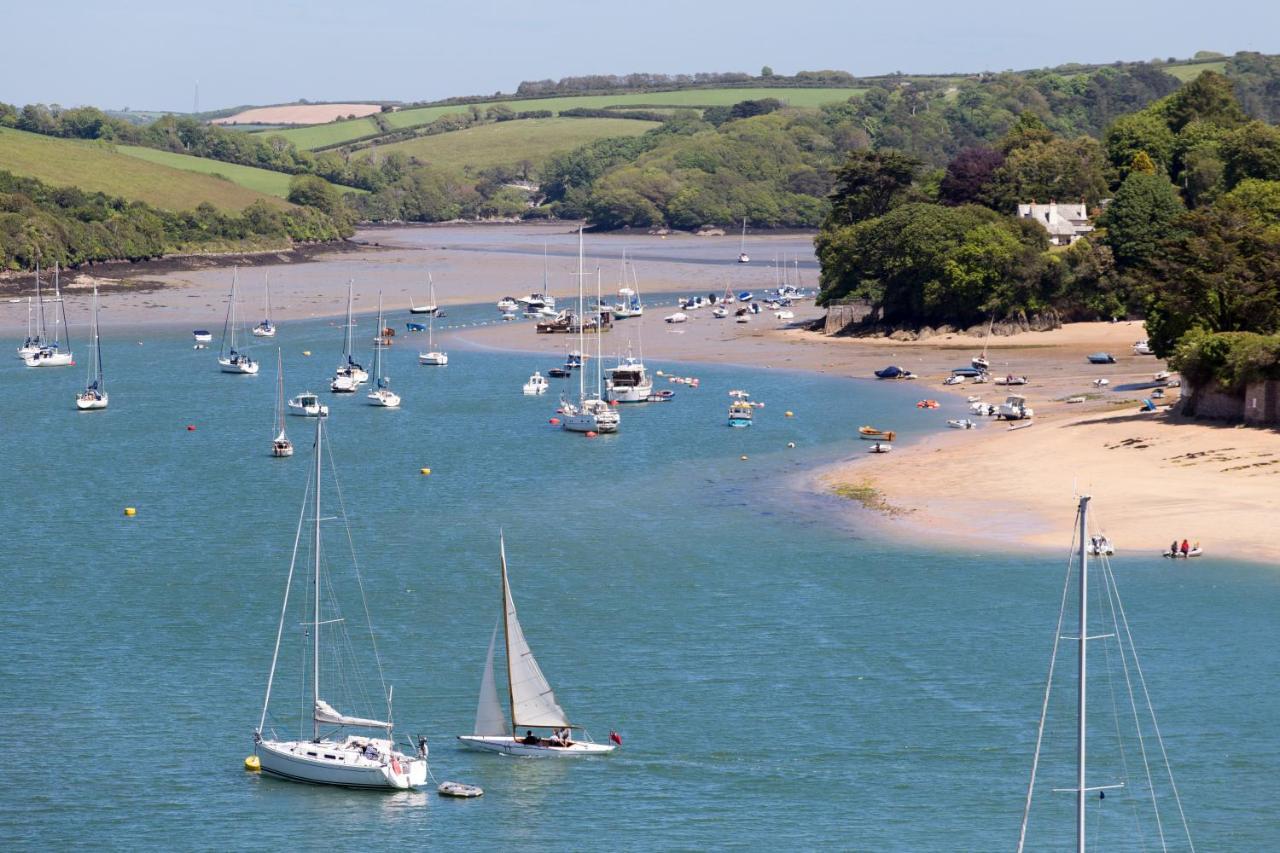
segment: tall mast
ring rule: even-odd
[[[579,336],[579,346],[580,362],[585,347],[584,328],[585,322],[583,302],[584,275],[583,258],[583,226],[580,225],[579,233],[578,272],[579,285],[578,304]],[[580,363],[578,368],[579,378],[579,404],[585,399],[585,380],[584,376],[585,366]]]
[[[314,577],[313,661],[313,738],[319,741],[319,725],[315,712],[320,698],[319,683],[319,629],[321,622],[320,593],[320,536],[322,431],[323,417],[316,418],[315,461],[314,529],[313,538]]]
[[[598,265],[597,270],[597,300],[595,324],[595,329],[597,346],[596,363],[596,374],[597,382],[596,395],[597,399],[603,399],[602,368],[602,330],[603,314],[601,282],[601,271]]]
[[[515,713],[514,695],[512,684],[511,654],[508,621],[508,608],[509,590],[505,552],[505,542],[503,533],[500,529],[500,551],[503,623],[505,658],[508,678],[507,679],[513,738],[517,732],[517,724]]]
[[[282,350],[278,346],[277,383],[276,418],[276,427],[277,431],[276,436],[282,435],[285,431],[284,416],[284,396],[282,366]]]
[[[543,282],[542,294],[545,304],[545,300],[547,296],[548,288],[547,250],[547,244],[544,239],[544,259]]]
[[[38,316],[37,335],[42,345],[46,343],[45,339],[46,331],[46,323],[43,306],[43,300],[40,287],[40,275],[39,262],[37,259],[35,281]]]
[[[344,332],[344,356],[350,361],[352,352],[351,350],[353,291],[353,280],[349,280],[348,291],[348,304],[347,309],[346,324]]]
[[[98,327],[98,291],[95,283],[93,294],[93,314],[92,319],[93,349],[91,353],[90,376],[89,381],[92,387],[96,387],[102,392],[102,373],[99,332]]]
[[[1080,550],[1079,611],[1078,703],[1077,740],[1077,853],[1086,853],[1086,763],[1087,707],[1086,703],[1087,685],[1087,603],[1088,581],[1087,515],[1090,496],[1080,497],[1079,508],[1080,527],[1079,532]]]
[[[379,388],[383,387],[382,366],[382,338],[383,330],[382,299],[382,292],[379,290],[378,313],[378,326],[374,338],[374,379],[375,387]]]
[[[269,273],[264,273],[264,318],[266,323],[270,324],[271,306],[270,301],[269,278]]]

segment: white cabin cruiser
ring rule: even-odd
[[[329,414],[328,406],[321,403],[318,395],[311,392],[304,392],[288,400],[287,407],[290,415],[309,417],[323,417]]]
[[[540,395],[546,393],[549,387],[549,384],[546,378],[542,376],[540,372],[535,372],[524,384],[522,389],[524,395]]]
[[[1009,395],[1004,402],[995,407],[995,419],[1016,420],[1029,419],[1033,417],[1034,410],[1026,405],[1026,398],[1020,395]]]
[[[646,402],[653,392],[654,383],[641,360],[629,355],[616,366],[606,370],[606,395],[608,399],[621,403]]]

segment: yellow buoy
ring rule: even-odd
[[[124,515],[131,517],[136,515],[136,508],[132,507],[124,507]]]
[[[785,417],[789,418],[794,417],[794,413],[789,410],[784,413]]]
[[[744,454],[739,458],[744,461],[748,460],[748,456]]]
[[[422,475],[430,475],[432,470],[428,467],[424,467],[419,470]]]
[[[308,350],[306,350],[301,353],[305,356],[309,357],[312,353]]]
[[[261,769],[260,761],[257,755],[249,755],[244,761],[244,766],[246,771],[255,772],[259,772]]]

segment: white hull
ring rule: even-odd
[[[39,352],[40,347],[36,346],[26,345],[18,347],[16,351],[18,359],[24,360],[28,357],[33,355]]]
[[[256,375],[259,371],[259,367],[258,363],[250,360],[238,360],[234,361],[228,358],[219,358],[218,361],[221,371],[225,373],[248,375]]]
[[[276,334],[276,327],[272,326],[264,326],[260,325],[252,328],[252,334],[257,337],[274,337]]]
[[[422,758],[410,759],[396,752],[395,760],[402,772],[396,773],[390,758],[368,759],[357,750],[329,741],[314,743],[306,741],[284,742],[263,740],[256,749],[262,771],[274,776],[294,781],[343,787],[386,790],[407,790],[425,785],[427,774],[427,761]]]
[[[633,386],[619,387],[609,387],[607,396],[612,400],[622,403],[635,403],[646,402],[653,392],[653,384],[651,379],[645,383]]]
[[[307,405],[297,402],[296,398],[287,402],[287,407],[290,415],[308,417],[328,416],[328,407],[318,403]]]
[[[69,352],[60,352],[44,355],[39,351],[29,355],[24,358],[24,362],[27,367],[46,367],[69,366],[74,365],[73,354]]]
[[[587,742],[575,742],[566,747],[535,745],[525,744],[510,736],[465,736],[457,736],[464,746],[481,751],[524,757],[582,757],[606,755],[617,749],[613,744],[599,744]]]
[[[400,406],[401,398],[393,392],[387,389],[378,389],[366,395],[370,405],[389,408],[396,408]]]
[[[272,457],[281,458],[291,457],[294,453],[294,449],[292,443],[287,440],[282,440],[276,439],[272,445]]]
[[[330,388],[333,393],[354,393],[358,388],[359,384],[352,375],[340,374],[334,378],[331,382]]]
[[[439,352],[419,353],[419,361],[421,365],[438,366],[446,366],[448,363],[448,357],[446,353]]]
[[[83,394],[76,397],[76,406],[78,410],[86,411],[99,410],[107,408],[110,396],[105,393],[97,396],[92,396]]]

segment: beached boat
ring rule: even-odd
[[[990,371],[990,362],[987,356],[990,337],[992,332],[994,321],[994,315],[992,315],[989,321],[988,329],[984,338],[984,344],[981,354],[971,359],[971,366],[976,369],[982,372]]]
[[[276,402],[272,446],[272,456],[278,458],[291,457],[294,452],[293,444],[287,436],[285,426],[285,405],[282,362],[282,351],[278,349]]]
[[[1203,554],[1202,548],[1197,544],[1195,547],[1191,548],[1184,554],[1180,549],[1172,550],[1167,550],[1161,553],[1163,557],[1170,558],[1181,558],[1198,557]]]
[[[88,376],[85,389],[76,396],[76,408],[83,411],[103,410],[108,406],[109,398],[105,385],[101,353],[98,313],[98,292],[95,284],[93,294],[90,363],[88,367]]]
[[[782,310],[775,313],[775,318],[782,321],[789,321],[794,319],[794,312],[787,310]]]
[[[433,279],[430,272],[428,272],[428,287],[429,291],[427,303],[420,306],[414,305],[412,298],[410,296],[410,306],[409,310],[411,314],[424,314],[435,315],[438,311],[438,306],[435,294]]]
[[[1017,376],[1009,374],[1003,377],[998,377],[993,380],[995,385],[1012,386],[1019,386],[1028,384],[1028,377],[1024,375]]]
[[[221,371],[225,373],[248,375],[256,375],[259,371],[259,364],[248,354],[237,350],[237,339],[240,323],[237,317],[238,287],[238,270],[233,267],[233,278],[218,360]]]
[[[349,280],[346,318],[344,326],[343,349],[343,359],[340,363],[330,384],[330,388],[333,393],[354,393],[362,383],[369,379],[368,373],[353,357],[353,281]]]
[[[731,404],[728,411],[728,426],[737,428],[748,427],[752,425],[753,421],[754,408],[750,403],[739,400]]]
[[[341,616],[333,582],[321,573],[330,570],[338,548],[325,560],[321,552],[323,437],[327,418],[317,418],[314,448],[314,470],[303,499],[304,512],[300,514],[260,722],[253,734],[255,765],[270,775],[293,781],[364,789],[405,790],[425,785],[428,774],[426,742],[420,738],[416,756],[398,752],[393,734],[391,688],[379,683],[378,701],[385,704],[385,720],[342,713],[322,697],[322,687],[336,695],[368,696],[363,686],[352,690],[350,683],[359,680],[362,673],[377,672],[381,683],[382,668],[370,624],[369,639],[373,661],[359,659],[346,622]],[[280,652],[286,625],[300,627],[301,648],[310,652],[308,666],[304,666],[299,683],[305,693],[300,723],[310,722],[309,736],[281,740],[266,725],[281,658]],[[311,550],[312,578],[295,586],[307,599],[300,609],[309,619],[296,611],[290,619],[290,600],[301,543]],[[380,731],[382,736],[345,733],[350,729]],[[357,584],[364,608],[354,612],[368,614],[362,584]],[[335,513],[347,524],[339,501]],[[308,520],[311,524],[310,536],[303,536]]]
[[[1140,355],[1144,356],[1149,355],[1154,355],[1154,352],[1150,346],[1148,339],[1144,339],[1134,342],[1132,350],[1135,355]]]
[[[1067,563],[1038,723],[1016,850],[1061,845],[1066,834],[1056,828],[1041,840],[1028,842],[1036,785],[1047,771],[1042,765],[1042,757],[1056,767],[1063,753],[1054,733],[1063,734],[1065,720],[1049,720],[1053,709],[1068,707],[1064,700],[1053,695],[1054,687],[1074,687],[1074,778],[1069,786],[1053,787],[1053,794],[1074,794],[1074,849],[1085,853],[1090,842],[1102,849],[1142,849],[1150,844],[1152,825],[1161,849],[1195,849],[1151,695],[1118,586],[1105,551],[1092,561],[1089,529],[1090,496],[1079,497],[1072,554]],[[1119,751],[1119,760],[1096,761],[1092,778],[1088,758],[1096,755],[1089,741],[1091,731],[1106,747]],[[1076,663],[1075,679],[1062,684],[1060,650],[1065,640]],[[1098,672],[1089,672],[1090,651],[1102,642],[1105,666]],[[1159,799],[1171,794],[1177,814],[1162,816]],[[1186,846],[1172,835],[1180,822]],[[1044,813],[1062,817],[1062,809],[1055,804]],[[1077,616],[1075,625],[1067,627],[1072,608]],[[1125,746],[1125,740],[1137,743],[1130,753]],[[1127,697],[1128,707],[1124,709],[1117,697]],[[1089,588],[1101,582],[1101,591]],[[1091,704],[1090,694],[1101,696]],[[1097,609],[1090,620],[1092,602]],[[1152,779],[1162,780],[1158,789]],[[1092,718],[1099,711],[1104,719]]]
[[[252,330],[253,335],[259,337],[275,337],[277,329],[271,319],[271,310],[269,280],[269,276],[264,276],[264,319],[255,326]]]
[[[688,318],[687,314],[678,311],[664,318],[665,322],[671,324],[678,324],[687,322]]]
[[[893,447],[891,444],[882,442],[877,442],[868,448],[868,453],[878,454],[887,453],[892,451]]]
[[[1114,356],[1106,352],[1099,352],[1087,356],[1088,362],[1094,364],[1113,364],[1117,362]]]
[[[714,318],[721,319],[728,317],[728,309],[719,304],[713,309],[712,314]]]
[[[870,426],[865,425],[859,428],[859,437],[864,440],[892,442],[896,436],[896,432],[891,430],[883,430]]]
[[[328,415],[329,411],[328,406],[321,403],[320,398],[313,392],[304,392],[287,401],[287,408],[290,415],[309,417],[323,417]]]
[[[540,395],[546,393],[549,387],[548,380],[537,371],[524,383],[522,390],[524,395]]]
[[[502,598],[502,612],[492,634],[481,682],[473,734],[457,736],[464,746],[483,751],[526,757],[580,757],[604,755],[613,752],[621,739],[611,733],[612,744],[595,744],[585,731],[572,723],[558,702],[548,681],[537,663],[526,639],[516,611],[509,582],[504,542],[500,535],[500,574]],[[499,630],[502,634],[510,715],[504,714],[498,695],[494,666]],[[548,737],[533,735],[535,729],[550,732]]]
[[[387,347],[386,338],[379,337],[374,339],[373,348],[373,373],[375,388],[366,395],[369,405],[385,408],[399,408],[402,398],[390,389],[390,380],[384,366],[383,350]],[[377,322],[379,330],[383,328],[382,295],[379,291]]]
[[[74,365],[74,357],[70,347],[69,334],[65,311],[65,303],[60,292],[60,283],[59,266],[55,264],[54,285],[54,306],[52,332],[47,334],[46,339],[43,321],[44,316],[43,297],[38,293],[40,305],[41,328],[37,335],[41,339],[40,344],[34,351],[29,351],[23,358],[26,367],[54,367]],[[65,347],[62,339],[64,334],[67,338]]]
[[[903,369],[895,365],[891,365],[873,372],[877,379],[915,379],[917,376],[910,371]]]
[[[975,422],[969,419],[949,419],[947,423],[948,428],[960,429],[972,429],[976,426]]]
[[[997,420],[1021,420],[1033,418],[1034,410],[1026,405],[1026,398],[1020,395],[1009,395],[1004,402],[996,406],[995,415]]]
[[[747,225],[747,220],[744,216],[740,241],[740,252],[738,258],[738,263],[743,264],[749,263],[750,259],[745,250],[745,233]]]

